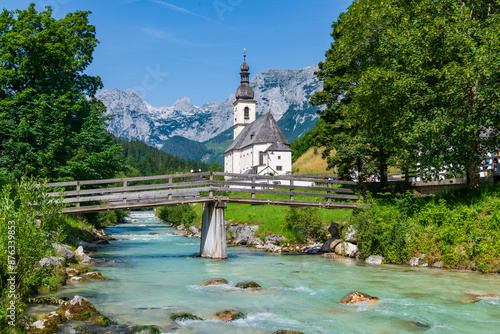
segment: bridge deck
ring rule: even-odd
[[[354,208],[358,205],[354,201],[359,198],[356,190],[342,187],[348,185],[355,185],[355,182],[330,180],[310,177],[249,175],[207,172],[206,173],[182,174],[101,180],[93,180],[51,183],[46,186],[58,189],[48,195],[71,205],[65,209],[64,213],[78,213],[102,211],[121,209],[133,209],[184,204],[190,203],[225,202],[258,205],[277,205],[309,207],[321,207],[330,209],[347,208]]]

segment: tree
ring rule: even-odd
[[[500,118],[499,108],[500,44],[497,37],[500,30],[500,4],[491,1],[425,0],[410,1],[402,0],[357,0],[334,23],[332,36],[335,40],[317,74],[324,83],[324,90],[316,94],[310,102],[327,105],[322,115],[332,133],[333,141],[342,142],[358,159],[371,158],[378,147],[381,166],[384,159],[405,169],[418,165],[417,173],[426,178],[436,178],[439,172],[446,171],[456,174],[467,171],[470,188],[478,188],[479,155],[486,151],[494,151],[498,145]]]
[[[106,135],[106,119],[100,118],[104,110],[103,104],[94,98],[95,92],[103,86],[100,77],[87,75],[83,72],[92,62],[92,54],[99,41],[95,38],[95,26],[89,25],[88,18],[89,12],[80,12],[70,13],[60,20],[53,19],[50,7],[41,12],[37,12],[33,3],[25,10],[8,11],[4,9],[0,15],[0,175],[15,179],[25,174],[55,179],[68,178],[74,179],[103,178],[112,176],[122,167],[120,147],[111,145],[111,138]]]

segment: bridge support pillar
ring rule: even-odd
[[[226,259],[227,257],[226,235],[225,222],[225,212],[226,202],[211,202],[209,203],[204,203],[202,217],[202,226],[200,252],[201,257],[215,259]]]

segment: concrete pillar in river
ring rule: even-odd
[[[227,258],[226,234],[225,223],[225,215],[224,211],[226,206],[226,202],[208,202],[203,205],[201,240],[200,249],[201,257],[215,259],[223,259]]]

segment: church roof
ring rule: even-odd
[[[290,145],[278,125],[271,113],[267,113],[245,127],[227,149],[224,153],[234,150],[238,150],[251,145],[270,143],[276,147],[276,151],[290,151]]]

